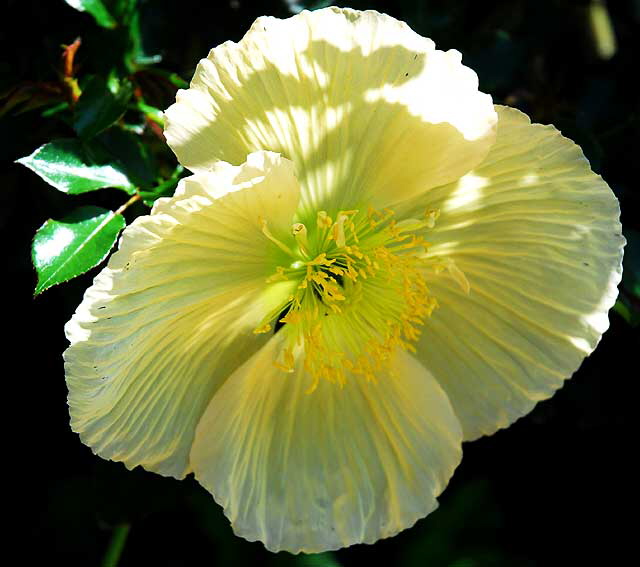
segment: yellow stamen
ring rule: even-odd
[[[317,216],[317,224],[319,229],[327,229],[331,227],[333,223],[332,218],[327,215],[326,211],[318,211]]]
[[[295,223],[292,227],[292,233],[300,249],[304,255],[309,256],[309,244],[308,239],[307,230],[305,225],[301,223]]]
[[[261,229],[264,235],[286,253],[292,256],[294,255],[290,248],[273,236],[268,227],[267,220],[259,216],[259,221]]]
[[[288,279],[285,273],[286,271],[287,270],[283,267],[279,266],[276,269],[276,274],[274,274],[270,276],[266,279],[266,283],[271,283],[279,281],[284,281],[288,280]]]
[[[269,332],[271,330],[271,326],[268,322],[254,329],[253,333],[256,334],[260,334]]]
[[[370,208],[365,214],[354,210],[337,211],[335,223],[325,210],[317,213],[317,231],[308,232],[305,224],[297,223],[292,226],[292,239],[297,245],[289,268],[278,267],[268,282],[290,280],[295,287],[285,303],[273,311],[254,332],[268,332],[274,326],[283,332],[285,347],[274,364],[285,372],[292,372],[296,364],[301,363],[312,378],[307,393],[314,392],[321,379],[343,386],[349,373],[374,382],[388,369],[397,348],[412,351],[426,320],[437,306],[437,301],[430,296],[424,274],[433,273],[428,270],[445,270],[468,292],[468,281],[452,261],[428,258],[424,232],[435,225],[439,212],[433,208],[425,212],[424,218],[397,219],[390,208],[379,211]],[[266,222],[261,222],[263,233],[284,250],[289,248],[269,232]]]
[[[344,225],[348,218],[345,214],[340,214],[336,222],[334,223],[330,237],[335,241],[338,248],[342,248],[345,246],[346,240]]]
[[[427,209],[425,213],[425,219],[427,223],[427,228],[433,228],[436,222],[440,215],[439,209]]]

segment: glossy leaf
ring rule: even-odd
[[[133,87],[129,81],[123,81],[119,84],[115,84],[111,80],[108,85],[104,78],[99,76],[94,76],[87,82],[75,107],[74,128],[79,135],[84,138],[91,138],[106,129],[122,117],[133,92]]]
[[[45,222],[35,235],[32,246],[32,260],[38,276],[38,280],[34,295],[37,295],[52,286],[69,280],[89,270],[101,262],[107,255],[115,243],[118,235],[126,224],[123,216],[99,207],[86,206],[78,209],[60,221],[50,219]]]
[[[32,170],[48,183],[60,191],[70,194],[78,194],[106,187],[113,187],[122,189],[133,195],[135,191],[134,185],[120,165],[112,162],[107,153],[95,144],[87,144],[75,139],[59,139],[46,144],[35,150],[32,154],[16,161]]]
[[[113,28],[118,24],[109,12],[102,0],[65,0],[67,4],[79,11],[91,14],[99,25],[106,28]]]
[[[94,141],[100,144],[112,159],[112,163],[116,164],[124,171],[131,182],[142,189],[147,189],[154,185],[158,176],[153,158],[148,151],[147,146],[141,142],[141,137],[131,132],[118,128],[110,128],[98,136]]]

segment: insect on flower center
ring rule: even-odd
[[[319,211],[312,227],[299,222],[292,226],[292,246],[275,239],[263,221],[263,234],[292,257],[289,265],[279,266],[266,282],[291,281],[296,286],[284,303],[267,315],[253,332],[266,333],[273,330],[284,333],[285,345],[274,364],[284,372],[293,372],[297,364],[303,364],[313,379],[308,391],[313,391],[322,378],[341,385],[346,381],[347,372],[375,381],[380,373],[386,369],[395,349],[415,350],[413,344],[419,338],[422,326],[437,306],[437,302],[429,293],[424,274],[429,261],[425,259],[428,246],[423,234],[433,227],[439,214],[437,210],[427,210],[422,219],[411,218],[397,221],[394,212],[388,209],[381,211],[370,209],[366,212],[355,210],[339,211],[333,219],[326,211]]]

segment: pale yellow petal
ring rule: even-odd
[[[95,280],[65,330],[71,345],[64,354],[72,427],[99,456],[124,462],[127,467],[141,466],[164,475],[183,477],[189,470],[188,457],[197,422],[212,395],[228,375],[265,342],[264,336],[251,333],[266,312],[278,305],[289,292],[286,281],[266,289],[265,278],[273,272],[280,250],[261,233],[259,216],[271,214],[274,228],[292,216],[300,195],[290,162],[272,153],[250,156],[247,164],[237,167],[227,166],[183,180],[174,197],[157,202],[150,216],[139,217],[123,233],[118,250]]]
[[[237,534],[251,541],[260,540],[270,551],[313,552],[334,549],[360,542],[370,543],[401,531],[437,508],[436,499],[447,483],[461,456],[461,429],[447,399],[437,383],[415,359],[403,352],[397,353],[391,374],[382,376],[377,383],[365,381],[361,376],[350,376],[344,388],[322,379],[313,393],[305,393],[312,379],[301,370],[286,374],[272,365],[280,347],[277,336],[242,367],[217,391],[199,424],[191,457],[196,477],[224,508]]]
[[[329,8],[300,14],[284,20],[270,17],[259,18],[240,43],[227,42],[215,48],[199,64],[189,90],[178,91],[177,102],[166,111],[166,139],[183,165],[195,171],[208,170],[218,159],[240,164],[248,153],[257,149],[277,151],[294,161],[302,187],[302,221],[314,220],[317,209],[335,210],[369,205],[382,206],[460,177],[484,159],[495,137],[496,116],[489,96],[479,92],[476,74],[461,64],[460,53],[437,51],[432,41],[416,34],[404,23],[373,11],[360,12],[349,9]]]
[[[435,189],[419,204],[441,208],[441,214],[428,238],[434,243],[429,254],[456,268],[429,277],[429,288],[441,305],[426,324],[419,347],[419,357],[443,387],[463,425],[466,440],[493,433],[530,411],[537,401],[550,397],[593,350],[608,326],[608,311],[614,304],[621,275],[622,248],[624,243],[619,222],[619,205],[610,188],[590,168],[579,147],[550,126],[532,125],[526,115],[508,107],[499,107],[498,139],[484,163],[457,183]],[[454,275],[462,273],[470,286],[468,293]]]

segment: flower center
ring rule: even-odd
[[[394,212],[388,209],[381,211],[370,209],[365,213],[357,210],[341,211],[333,219],[324,211],[319,211],[314,226],[295,223],[292,228],[294,246],[290,247],[273,237],[263,221],[263,234],[292,256],[289,266],[278,266],[275,273],[267,279],[268,283],[287,280],[295,283],[295,288],[285,301],[265,317],[254,333],[265,333],[273,330],[284,333],[285,346],[274,364],[285,372],[292,372],[299,359],[314,379],[307,392],[314,391],[321,378],[342,385],[347,371],[373,381],[385,370],[395,348],[413,351],[425,320],[437,306],[437,301],[430,294],[424,277],[425,269],[432,261],[425,259],[428,245],[422,234],[434,226],[439,211],[427,210],[423,218],[397,221]]]

